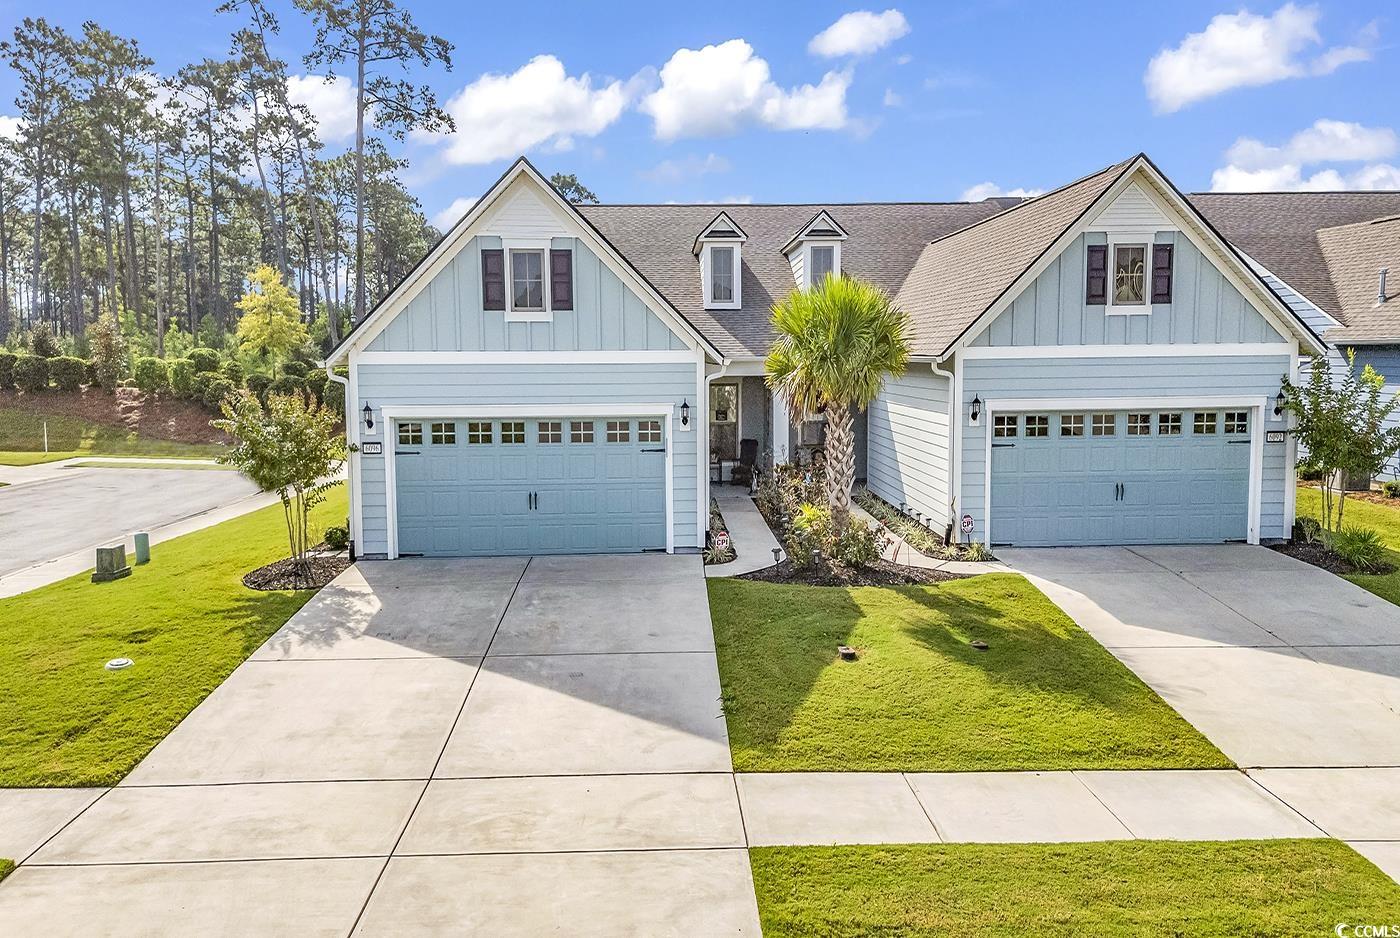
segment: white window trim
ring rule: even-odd
[[[832,275],[837,277],[841,276],[841,243],[837,241],[817,240],[803,243],[803,276],[808,288],[815,286],[812,275],[811,253],[813,248],[820,247],[830,247],[833,251],[833,260]]]
[[[553,243],[546,239],[502,239],[505,265],[505,291],[506,295],[505,320],[509,322],[545,322],[552,321],[552,310],[550,252]],[[512,252],[539,251],[542,255],[542,280],[543,308],[539,310],[515,310],[514,303]]]
[[[1110,232],[1108,243],[1107,285],[1105,311],[1106,316],[1149,316],[1152,312],[1151,294],[1152,258],[1155,232],[1138,231],[1134,232]],[[1115,287],[1116,250],[1120,247],[1142,247],[1144,251],[1143,294],[1143,304],[1114,304]]]
[[[701,265],[703,300],[705,309],[742,309],[742,243],[737,239],[719,239],[717,240],[702,240]],[[731,247],[733,251],[733,302],[716,302],[712,296],[712,279],[710,274],[713,261],[712,250],[716,247]]]

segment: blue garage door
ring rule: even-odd
[[[548,418],[505,420],[444,420],[398,421],[395,430],[395,464],[399,554],[403,555],[468,556],[512,554],[625,552],[666,548],[665,442],[662,420],[602,416],[595,418]]]
[[[1252,412],[1241,410],[992,414],[992,504],[991,535],[995,543],[1026,546],[1176,543],[1207,543],[1247,539]]]

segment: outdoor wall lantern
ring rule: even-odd
[[[362,411],[365,426],[367,430],[372,430],[374,426],[373,413],[371,405],[367,402]]]
[[[971,403],[970,414],[971,421],[975,424],[980,418],[982,407],[982,403],[979,396],[975,395]]]
[[[682,427],[688,427],[690,423],[690,405],[688,404],[688,400],[684,400],[680,408],[681,424]]]
[[[1275,417],[1281,417],[1287,401],[1285,391],[1282,386],[1279,392],[1275,399],[1273,412]]]

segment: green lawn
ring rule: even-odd
[[[1204,936],[1270,938],[1331,936],[1338,923],[1394,924],[1400,911],[1400,887],[1342,842],[1321,839],[1213,842],[1125,841],[1100,843],[1004,845],[961,844],[861,847],[756,848],[750,851],[763,933],[768,938],[787,936],[1015,936]]]
[[[1348,498],[1344,511],[1344,525],[1375,529],[1390,549],[1388,558],[1395,569],[1393,573],[1378,575],[1357,574],[1347,575],[1346,579],[1393,603],[1400,604],[1400,499],[1395,500],[1394,506]],[[1321,493],[1316,487],[1298,486],[1296,503],[1298,516],[1309,516],[1321,519]]]
[[[1116,659],[1019,575],[986,574],[927,587],[875,588],[812,587],[723,579],[708,582],[733,762],[738,771],[922,771],[1222,767],[1232,763]],[[859,661],[840,662],[836,649],[843,643],[857,648]],[[968,644],[978,638],[991,647],[979,652]]]
[[[138,567],[128,579],[93,585],[84,574],[0,602],[0,626],[6,649],[0,660],[0,787],[111,785],[120,779],[243,660],[310,598],[311,592],[258,592],[241,585],[244,573],[288,555],[282,507],[274,506],[152,547],[152,564]],[[312,530],[342,522],[346,512],[345,489],[338,486],[313,514]],[[118,656],[132,657],[136,665],[124,671],[106,672],[104,662]]]
[[[42,415],[0,407],[0,465],[23,466],[82,456],[98,455],[200,457],[215,456],[228,448],[215,444],[196,444],[146,438],[113,426],[92,423],[76,416],[57,414]],[[49,452],[43,452],[43,425],[47,421]]]

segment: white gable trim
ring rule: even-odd
[[[1143,180],[1149,185],[1139,187],[1156,202],[1168,219],[1176,219],[1178,228],[1200,252],[1210,259],[1221,273],[1279,333],[1296,337],[1304,348],[1317,354],[1325,353],[1325,345],[1287,304],[1283,302],[1233,248],[1204,223],[1200,215],[1143,156],[1138,156],[1123,172],[1118,179],[1091,204],[1010,287],[938,357],[943,360],[964,348],[987,329],[993,321],[1083,233],[1095,229],[1093,223],[1105,207],[1111,205],[1134,181]]]
[[[691,348],[703,351],[716,361],[724,360],[720,352],[670,305],[605,238],[522,157],[487,192],[445,235],[413,272],[380,303],[360,327],[330,355],[328,365],[355,356],[377,337],[448,265],[475,235],[497,233],[479,230],[484,219],[489,218],[505,193],[519,180],[527,180],[547,196],[542,202],[552,207],[562,227],[560,236],[577,237],[675,333]]]
[[[698,256],[703,242],[712,241],[719,243],[726,243],[741,244],[747,241],[747,235],[744,231],[732,218],[727,211],[720,211],[702,230],[693,243],[692,254]],[[735,236],[712,236],[711,232],[718,228],[735,232]]]
[[[782,249],[783,254],[788,255],[802,242],[808,240],[816,240],[822,242],[843,241],[848,239],[848,235],[845,229],[834,218],[827,209],[822,209],[787,242]],[[836,235],[822,235],[813,237],[810,233],[816,229],[836,231]]]

